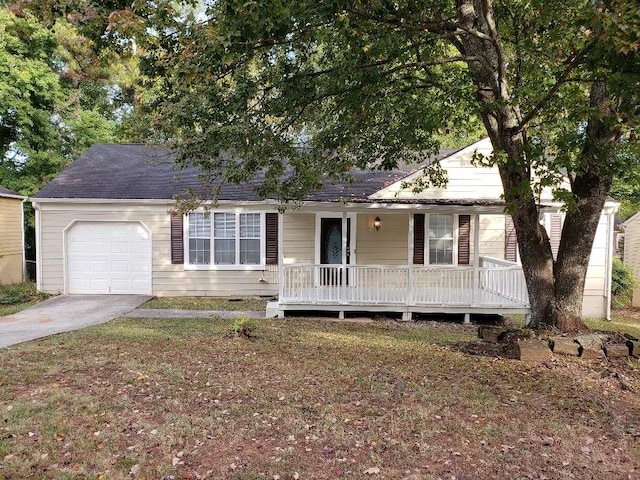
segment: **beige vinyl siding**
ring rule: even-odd
[[[415,192],[411,185],[407,185],[407,182],[421,177],[422,173],[418,172],[405,179],[398,181],[374,194],[370,198],[381,199],[446,199],[499,198],[502,191],[502,187],[497,167],[488,168],[484,167],[475,167],[472,163],[472,158],[475,152],[488,155],[492,152],[490,141],[485,139],[442,160],[441,165],[447,172],[447,184],[443,187],[431,187],[420,192]]]
[[[624,263],[630,267],[633,271],[636,279],[640,279],[640,214],[637,214],[626,222],[625,223],[624,250],[623,259]],[[636,307],[640,306],[640,288],[636,288],[633,293],[632,305]]]
[[[358,265],[407,265],[408,259],[408,238],[410,214],[406,213],[400,214],[383,213],[357,214],[356,243],[355,255]],[[376,216],[381,217],[381,226],[378,232],[374,229],[373,223]]]
[[[171,265],[170,245],[170,218],[169,211],[172,205],[137,206],[112,204],[108,205],[70,205],[48,204],[42,204],[40,237],[41,241],[42,282],[41,289],[53,293],[64,292],[64,247],[63,232],[73,221],[132,221],[141,222],[151,231],[152,249],[152,294],[160,296],[195,296],[272,295],[277,293],[277,277],[270,267],[266,273],[261,270],[187,270],[184,265]]]
[[[22,199],[0,197],[0,283],[5,284],[22,282],[23,277],[23,250]]]
[[[585,287],[583,301],[583,308],[582,312],[584,317],[593,318],[604,318],[607,314],[607,291],[608,279],[607,279],[609,247],[608,245],[610,236],[608,218],[606,215],[601,215],[595,236],[589,261],[585,282]]]
[[[442,187],[430,187],[419,192],[414,191],[412,182],[422,177],[424,171],[419,171],[388,186],[370,196],[371,199],[385,199],[389,200],[400,199],[423,200],[454,199],[462,200],[477,199],[484,199],[499,200],[503,192],[499,171],[497,167],[484,167],[474,164],[473,158],[476,153],[486,156],[491,155],[493,150],[489,139],[485,138],[441,160],[440,165],[447,173],[447,184]],[[554,197],[550,188],[546,187],[542,192],[541,199],[550,200]],[[564,186],[569,187],[565,180]]]
[[[480,228],[479,247],[479,255],[501,259],[504,259],[505,247],[505,214],[497,214],[495,215],[479,215]]]
[[[315,264],[315,214],[311,213],[285,212],[283,216],[283,260],[285,264]]]

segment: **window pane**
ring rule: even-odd
[[[211,231],[210,218],[203,213],[189,213],[189,238],[197,238],[210,237]]]
[[[210,264],[210,239],[199,239],[189,238],[189,260],[190,264]]]
[[[236,263],[235,260],[235,239],[215,239],[215,251],[214,256],[215,264],[231,265]]]
[[[248,265],[251,264],[260,264],[260,239],[240,239],[240,264]]]
[[[449,265],[453,264],[453,242],[454,241],[450,240],[441,239],[439,240],[430,241],[429,252],[429,264],[444,264]]]
[[[453,264],[453,222],[454,216],[446,214],[431,214],[429,218],[429,264],[445,264],[449,265]]]
[[[214,238],[235,238],[235,226],[236,218],[235,214],[229,213],[214,213]]]
[[[251,213],[249,214],[240,214],[240,238],[260,238],[260,213]]]
[[[189,253],[189,264],[210,264],[210,244],[211,226],[210,217],[203,213],[189,213],[188,241]]]

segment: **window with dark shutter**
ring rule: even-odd
[[[517,262],[517,240],[515,228],[511,215],[505,215],[505,252],[504,256],[505,260],[513,262]]]
[[[458,265],[469,265],[470,255],[470,215],[459,215],[458,218],[459,223],[458,228]]]
[[[170,217],[171,223],[170,229],[171,231],[171,264],[184,264],[184,248],[183,225],[183,214],[176,212],[172,212]]]
[[[265,238],[266,246],[265,250],[266,254],[266,265],[276,265],[278,262],[278,213],[266,213],[266,233]]]
[[[414,238],[413,247],[413,264],[424,265],[425,241],[425,214],[414,214],[414,223],[413,234]]]

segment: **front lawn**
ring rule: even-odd
[[[612,321],[586,320],[587,325],[592,329],[608,331],[614,331],[629,334],[637,338],[640,338],[640,309],[634,308],[628,309],[614,309],[612,312]]]
[[[235,298],[219,297],[206,297],[156,297],[145,303],[139,308],[150,309],[172,309],[195,310],[213,310],[236,311],[265,311],[268,300],[254,297],[239,297]]]
[[[294,319],[261,321],[253,341],[231,335],[232,320],[123,319],[110,323],[0,350],[0,478],[25,478],[286,479],[372,479],[637,478],[640,467],[640,369],[635,362],[611,365],[564,359],[541,365],[463,354],[458,345],[475,340],[476,328],[459,325],[377,323],[364,325]]]

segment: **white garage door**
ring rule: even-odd
[[[151,244],[149,232],[138,222],[80,222],[73,225],[67,233],[67,268],[69,293],[88,294],[151,294]]]

